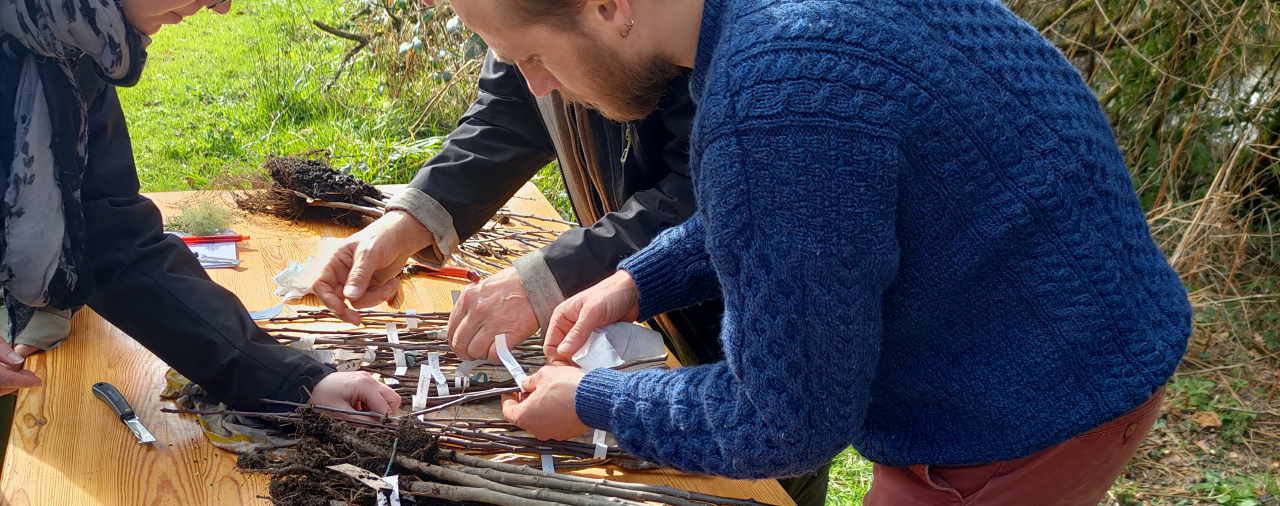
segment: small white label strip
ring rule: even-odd
[[[431,382],[431,378],[430,373],[426,364],[419,364],[419,370],[418,383],[416,388],[416,392],[412,397],[412,408],[416,411],[425,408],[426,400],[429,394],[429,386]],[[422,420],[426,417],[423,415],[418,415],[419,420]]]
[[[545,474],[552,475],[556,474],[554,463],[554,457],[550,454],[541,454],[541,462],[542,470]]]
[[[366,346],[366,350],[362,359],[366,362],[373,363],[376,359],[376,354],[377,346]]]
[[[464,361],[456,367],[454,383],[455,388],[462,389],[470,386],[470,373],[478,366],[485,363],[485,360],[473,360],[471,361]]]
[[[394,361],[396,367],[394,375],[398,376],[403,376],[407,374],[407,363],[404,350],[398,347],[393,348]],[[387,339],[390,344],[399,344],[398,328],[395,323],[388,323],[386,327]]]
[[[446,379],[440,367],[440,352],[428,352],[428,369],[431,376],[437,382],[437,394],[440,396],[448,396],[450,393]]]
[[[525,390],[525,386],[526,376],[522,368],[511,353],[506,344],[506,334],[498,334],[494,339],[496,351],[500,359],[505,367],[511,375],[516,384],[523,393]]]
[[[603,459],[607,457],[608,447],[606,443],[607,432],[600,429],[596,429],[593,434],[593,442],[595,447],[593,457],[595,459]]]
[[[304,351],[311,351],[315,349],[314,347],[316,339],[316,336],[305,336],[300,338],[300,339],[294,346],[296,349]]]
[[[419,321],[417,317],[417,312],[414,310],[407,310],[406,313],[408,315],[406,319],[406,328],[409,330],[416,330],[419,325]]]
[[[401,506],[398,482],[398,475],[386,476],[381,479],[389,485],[390,489],[386,491],[377,491],[377,506]]]
[[[377,491],[386,491],[392,487],[380,477],[371,472],[351,464],[340,464],[336,465],[326,466],[332,470],[344,474]]]

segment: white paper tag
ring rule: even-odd
[[[392,487],[375,474],[371,472],[351,464],[341,464],[337,465],[326,466],[329,469],[344,474],[377,491],[388,491]]]
[[[518,387],[523,393],[525,389],[524,384],[526,380],[526,376],[522,368],[506,346],[506,334],[498,334],[494,339],[496,351],[501,361],[512,377]]]
[[[431,376],[436,381],[437,387],[437,394],[440,396],[448,396],[450,393],[446,379],[440,367],[440,352],[428,352],[428,369]]]
[[[414,396],[413,405],[414,410],[418,410],[425,407],[425,399],[429,394],[429,387],[431,383],[431,374],[426,364],[419,364],[419,370],[418,383],[416,388],[416,392]],[[419,400],[421,400],[422,405],[419,405]]]
[[[406,319],[406,329],[411,330],[416,330],[419,325],[419,321],[417,317],[417,312],[414,310],[406,310],[406,314],[408,315]]]
[[[583,347],[578,350],[572,357],[574,361],[585,370],[614,367],[630,362],[663,357],[666,353],[661,335],[654,331],[631,323],[615,323],[594,330]]]
[[[376,354],[377,346],[366,346],[366,351],[363,357],[363,361],[370,363],[374,362],[376,359]]]
[[[330,349],[325,349],[321,350],[314,350],[313,352],[316,359],[320,362],[324,364],[331,365],[335,363],[334,350]]]
[[[316,336],[304,336],[299,339],[294,345],[293,347],[299,350],[304,351],[310,351],[314,350],[315,340],[316,342]]]
[[[458,365],[455,370],[455,375],[454,384],[455,388],[462,389],[470,386],[470,372],[476,367],[487,362],[484,360],[473,360],[471,361],[465,361]]]
[[[541,462],[542,470],[545,474],[552,475],[556,474],[554,463],[554,457],[550,454],[541,454]]]
[[[603,459],[607,457],[607,453],[608,447],[606,443],[607,432],[600,429],[596,429],[593,434],[593,443],[595,447],[594,449],[593,458],[598,459]]]
[[[394,375],[398,376],[403,376],[407,374],[407,363],[404,350],[397,347],[393,349],[394,361],[396,367]],[[392,344],[399,344],[398,328],[395,323],[388,323],[386,327],[387,341]]]
[[[384,491],[378,491],[377,496],[377,506],[401,506],[398,482],[398,475],[386,476],[381,479],[389,485],[391,489]]]

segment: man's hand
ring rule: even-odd
[[[582,370],[574,366],[560,365],[547,365],[528,378],[525,384],[526,392],[519,395],[508,395],[503,397],[503,414],[508,420],[542,440],[552,439],[565,440],[581,435],[589,429],[576,415],[575,404],[576,389],[584,374]]]
[[[360,308],[373,306],[389,299],[396,293],[399,283],[398,275],[410,256],[434,243],[433,235],[427,228],[406,212],[392,210],[363,229],[349,237],[331,256],[313,287],[313,291],[327,307],[343,320],[355,324],[360,324],[360,316],[345,303],[349,300],[354,307]]]
[[[30,371],[22,369],[26,356],[38,350],[28,347],[31,351],[25,354],[17,353],[6,343],[0,341],[0,395],[6,395],[15,391],[20,388],[39,386],[42,382],[40,378]]]
[[[634,281],[626,271],[621,270],[597,284],[567,299],[556,308],[551,317],[544,347],[544,352],[548,358],[568,361],[586,342],[592,331],[600,327],[620,321],[630,322],[639,317],[639,293]]]
[[[376,380],[368,373],[356,371],[335,372],[326,376],[315,386],[310,399],[310,404],[359,411],[371,411],[389,415],[394,413],[401,405],[401,398],[392,388]],[[368,418],[327,412],[326,413],[339,418],[356,419]]]
[[[476,360],[485,359],[496,363],[498,359],[494,345],[494,337],[499,334],[507,334],[507,346],[511,348],[538,330],[538,321],[515,268],[506,268],[497,274],[465,288],[459,297],[448,320],[447,331],[452,348],[459,357],[465,360]]]

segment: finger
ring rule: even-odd
[[[379,283],[377,282],[373,283],[365,290],[364,295],[357,299],[351,300],[351,305],[357,308],[371,307],[382,303],[392,298],[398,290],[400,285],[399,277],[392,277],[390,280]]]
[[[323,304],[337,315],[342,320],[353,325],[357,325],[361,324],[362,320],[358,312],[348,307],[344,300],[338,295],[336,290],[332,287],[326,284],[317,283],[314,287],[313,291]]]
[[[483,325],[475,331],[467,346],[467,356],[476,357],[471,360],[485,359],[492,363],[500,363],[498,356],[494,351],[495,335],[494,331]]]
[[[0,369],[0,384],[9,387],[31,387],[40,386],[42,383],[41,379],[32,372],[27,370],[15,371]]]
[[[467,350],[475,334],[476,321],[480,318],[472,313],[471,308],[476,297],[476,291],[469,287],[463,290],[451,312],[446,327],[446,331],[451,347],[458,356],[465,360],[473,360]]]
[[[28,345],[24,344],[20,344],[15,347],[14,351],[18,354],[23,357],[27,357],[42,350],[33,346]]]
[[[373,263],[373,248],[362,242],[355,249],[343,294],[349,299],[358,299],[363,296],[371,281],[376,267]]]
[[[556,353],[563,358],[568,359],[583,346],[594,328],[589,328],[586,318],[577,320],[565,335],[564,339],[556,346]]]
[[[6,343],[0,341],[0,363],[15,366],[21,365],[25,360],[24,356],[17,353]]]
[[[391,408],[389,400],[383,396],[380,390],[373,388],[375,385],[362,385],[357,393],[360,399],[366,407],[367,411],[377,412],[385,415],[390,414]]]
[[[390,407],[390,412],[394,412],[400,408],[403,400],[400,395],[396,393],[394,389],[382,384],[379,384],[380,387],[378,391],[387,402]]]
[[[520,427],[520,416],[523,410],[521,403],[516,395],[508,394],[502,395],[502,410],[504,418]]]
[[[549,357],[555,356],[557,347],[563,340],[568,330],[572,328],[573,320],[568,314],[574,312],[571,306],[575,304],[576,300],[572,299],[559,305],[553,311],[544,340],[544,354]]]

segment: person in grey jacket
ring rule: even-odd
[[[28,0],[0,2],[0,89],[0,143],[0,277],[11,336],[19,336],[39,308],[67,309],[86,305],[216,398],[238,409],[274,409],[259,402],[264,398],[388,412],[398,408],[400,397],[365,373],[339,372],[301,352],[280,345],[256,325],[236,296],[212,281],[182,241],[163,232],[159,209],[141,194],[124,116],[115,87],[133,85],[141,78],[150,34],[208,7],[224,14],[229,8],[228,0]],[[6,343],[0,344],[0,393],[41,385],[42,380],[22,367],[24,357]]]

